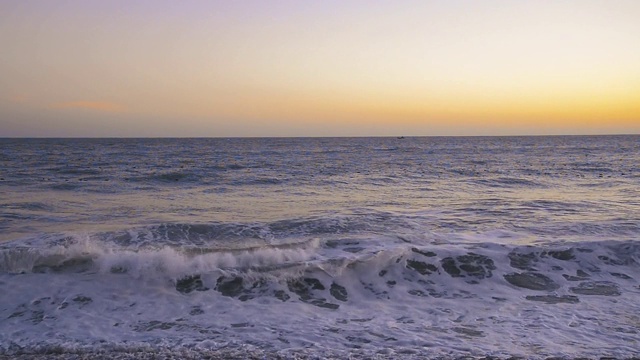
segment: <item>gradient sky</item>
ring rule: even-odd
[[[1,0],[0,5],[0,137],[27,136],[305,136],[575,134],[640,133],[640,0],[519,1],[476,0],[364,1],[179,1]]]

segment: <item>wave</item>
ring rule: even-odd
[[[23,246],[8,246],[0,249],[0,273],[18,274],[25,273],[78,273],[82,272],[103,273],[127,273],[136,277],[165,277],[173,279],[195,273],[205,273],[221,269],[236,269],[273,266],[306,260],[318,241],[313,239],[296,243],[264,244],[245,243],[244,246],[224,249],[214,247],[190,246],[179,247],[163,246],[152,248],[129,247],[101,242],[88,238],[66,237],[50,243],[50,247],[43,248]]]
[[[638,334],[636,300],[640,287],[640,244],[634,241],[591,241],[508,246],[494,241],[465,243],[462,235],[432,234],[430,242],[416,236],[326,233],[321,236],[303,236],[298,226],[296,236],[276,240],[237,237],[231,241],[162,243],[155,247],[135,241],[117,243],[115,233],[48,237],[0,245],[0,284],[6,292],[0,315],[0,354],[37,353],[58,349],[64,353],[80,348],[90,352],[107,350],[112,346],[149,346],[153,348],[198,347],[206,350],[234,348],[235,344],[254,344],[261,352],[271,349],[305,349],[313,357],[335,350],[349,356],[355,350],[374,357],[385,348],[399,352],[384,353],[390,358],[429,355],[447,357],[464,355],[539,358],[576,358],[591,354],[631,357]],[[216,224],[209,227],[240,229],[238,224]],[[484,234],[487,240],[503,233]]]
[[[530,179],[511,177],[507,177],[487,178],[485,179],[477,177],[473,177],[471,181],[474,185],[475,184],[492,188],[525,188],[529,189],[534,188],[547,188],[548,186],[541,181],[537,181]]]
[[[313,305],[337,309],[342,302],[348,301],[350,293],[366,293],[380,299],[390,299],[405,296],[448,298],[475,296],[477,286],[504,287],[525,291],[528,300],[550,303],[579,302],[580,296],[596,295],[616,296],[640,279],[640,244],[632,241],[620,242],[609,241],[521,246],[509,246],[497,243],[421,245],[387,239],[340,238],[332,239],[309,238],[274,244],[249,242],[232,248],[197,246],[164,246],[153,248],[119,246],[86,238],[82,241],[72,237],[65,237],[45,248],[22,246],[4,246],[0,251],[0,273],[34,273],[54,275],[60,273],[119,274],[137,279],[164,279],[168,285],[183,293],[214,290],[225,296],[237,297],[244,301],[263,296],[274,296],[285,301],[293,297]]]

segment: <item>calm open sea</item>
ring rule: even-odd
[[[290,138],[240,139],[0,139],[0,355],[110,351],[201,352],[245,356],[389,358],[515,356],[530,358],[602,356],[631,357],[640,353],[640,136],[560,136],[554,137]]]

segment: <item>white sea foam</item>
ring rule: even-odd
[[[102,273],[117,271],[127,272],[136,278],[162,275],[172,279],[178,279],[188,275],[209,273],[214,271],[227,270],[280,266],[298,263],[311,260],[320,241],[316,240],[295,247],[282,249],[267,247],[242,250],[207,252],[202,250],[203,254],[188,254],[179,249],[167,247],[155,250],[130,251],[126,250],[103,250],[95,260]]]
[[[55,263],[57,267],[77,256],[92,258],[90,266],[69,265],[35,273],[0,275],[0,284],[3,289],[0,328],[1,352],[42,351],[57,346],[72,351],[144,346],[212,349],[239,348],[251,343],[265,353],[295,350],[307,354],[328,354],[396,357],[405,355],[452,356],[524,356],[528,358],[595,356],[629,357],[635,355],[639,344],[640,319],[637,314],[638,280],[640,276],[638,247],[635,243],[597,242],[518,247],[491,243],[414,245],[382,238],[322,240],[318,239],[287,247],[196,254],[172,248],[130,251],[83,243],[51,249],[65,261]]]

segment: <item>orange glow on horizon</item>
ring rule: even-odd
[[[52,103],[49,108],[58,109],[83,109],[96,111],[109,112],[123,112],[127,110],[125,106],[116,103],[104,101],[73,101],[69,102]]]
[[[350,123],[363,125],[389,123],[413,125],[427,124],[440,125],[455,123],[460,126],[471,124],[483,124],[495,127],[513,127],[517,124],[530,127],[537,125],[548,127],[568,128],[577,126],[596,127],[600,124],[607,125],[631,126],[640,124],[640,90],[634,94],[578,94],[546,93],[524,96],[498,96],[490,94],[467,94],[456,96],[409,94],[402,96],[395,94],[310,93],[274,92],[269,94],[251,93],[227,98],[212,96],[210,101],[202,101],[195,99],[174,100],[171,107],[161,108],[163,113],[175,116],[191,116],[200,118],[245,119],[277,119],[289,123],[308,121],[330,124]]]

